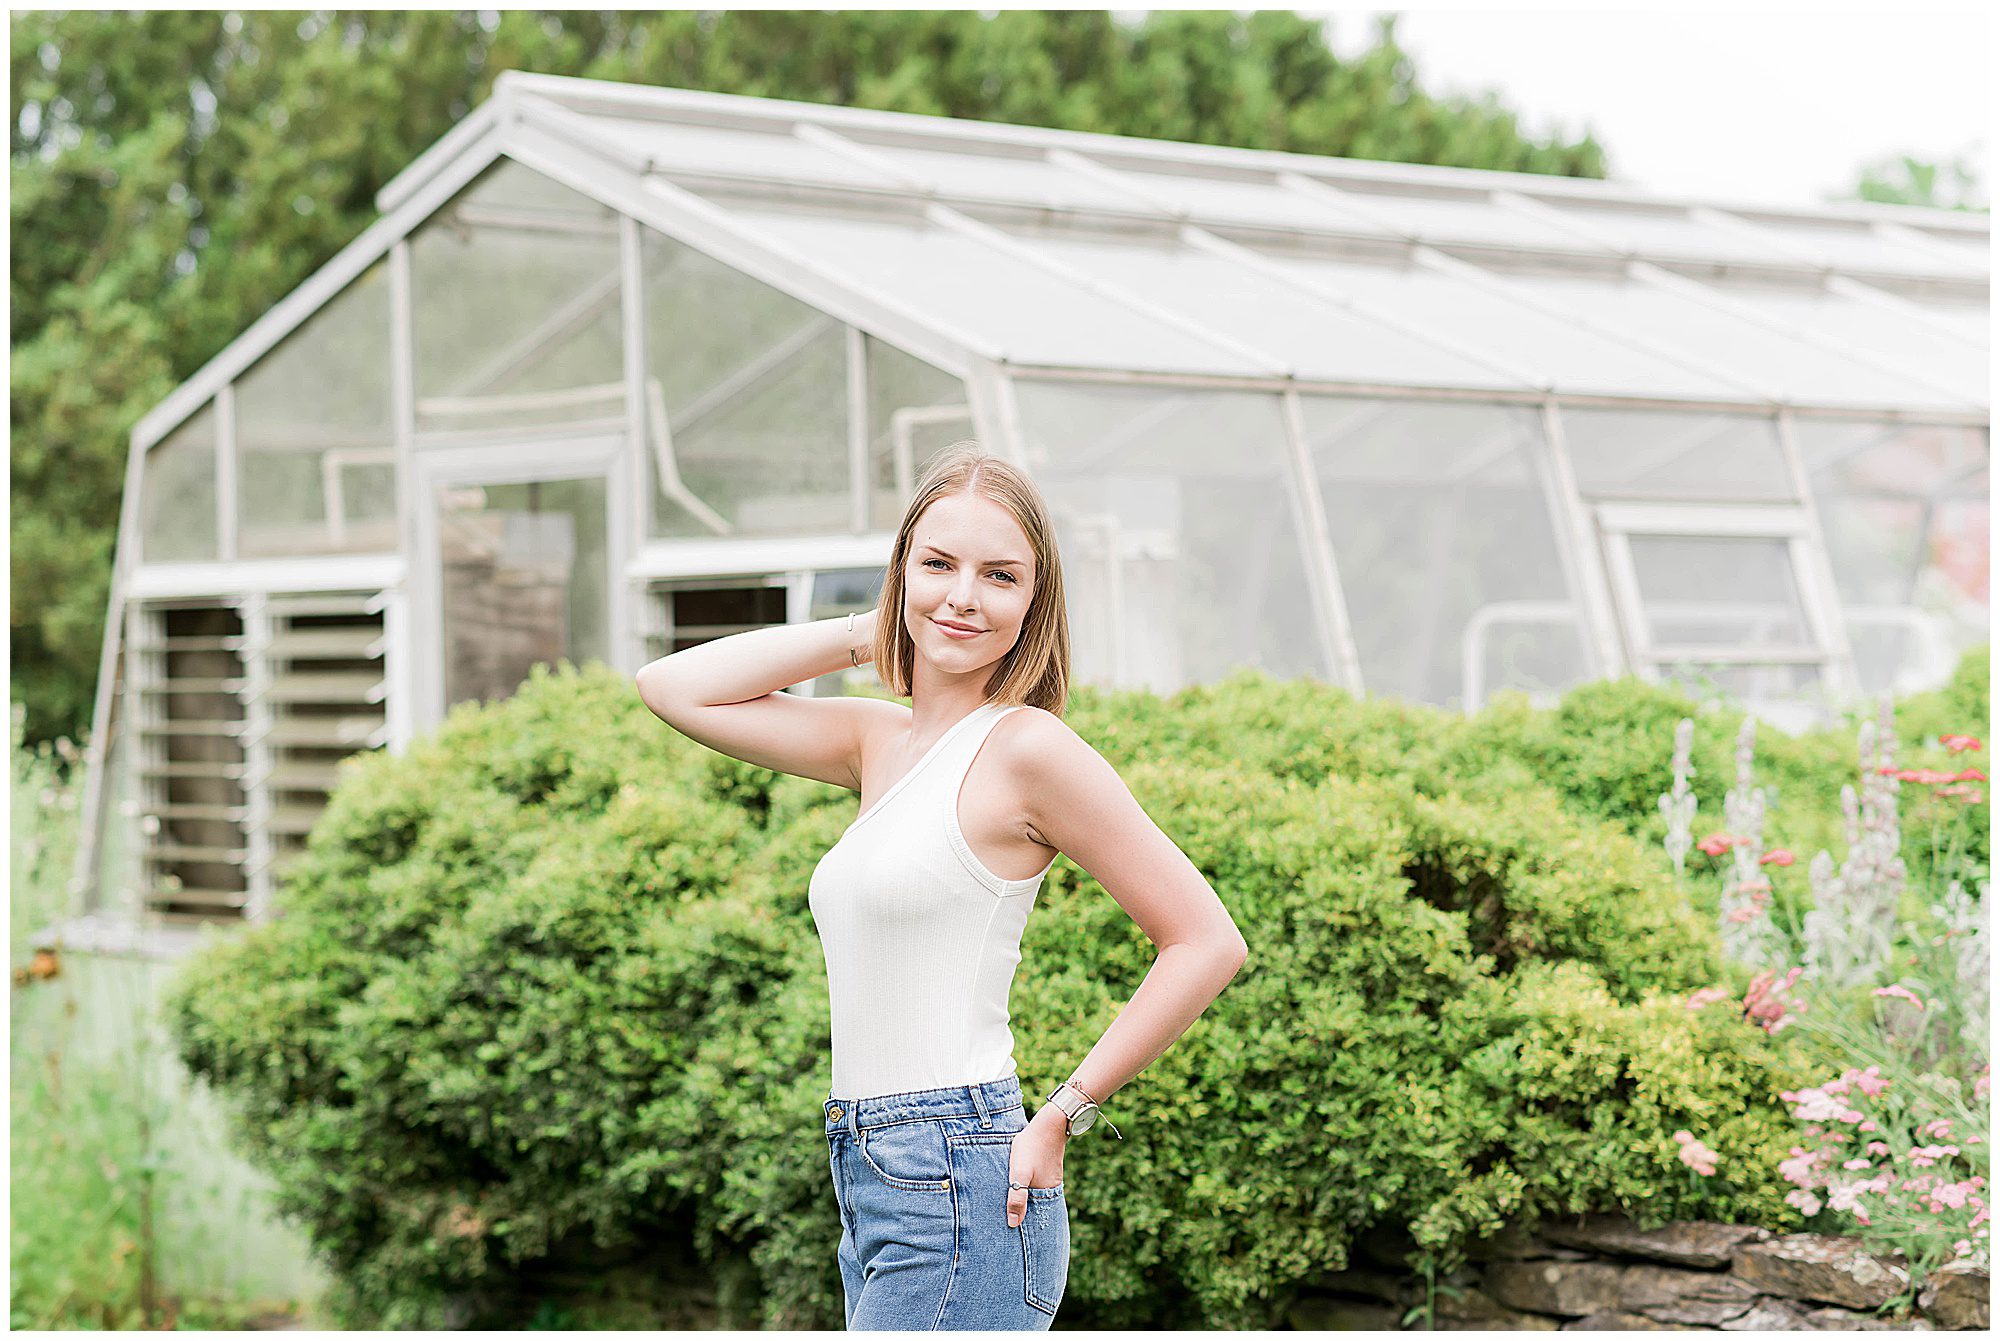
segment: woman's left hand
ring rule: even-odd
[[[1052,1104],[1045,1104],[1011,1142],[1009,1182],[1023,1186],[1009,1188],[1007,1198],[1008,1225],[1015,1228],[1024,1220],[1028,1197],[1027,1187],[1055,1187],[1062,1182],[1064,1151],[1068,1137],[1067,1116]]]

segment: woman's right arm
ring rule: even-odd
[[[850,653],[862,663],[871,662],[877,611],[857,615],[850,635],[846,617],[756,629],[707,642],[648,663],[634,676],[643,702],[663,721],[699,743],[746,762],[860,791],[862,741],[870,730],[906,710],[891,702],[863,697],[810,698],[778,691],[851,666]]]

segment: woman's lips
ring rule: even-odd
[[[947,636],[957,640],[966,640],[980,635],[987,630],[975,630],[969,631],[957,628],[939,621],[932,621]]]

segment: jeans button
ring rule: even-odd
[[[829,1111],[829,1115],[832,1120],[837,1121],[842,1120],[843,1112],[842,1107],[836,1104],[832,1106]]]

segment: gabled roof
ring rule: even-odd
[[[1859,204],[1792,209],[1650,196],[1618,183],[1195,145],[512,72],[499,75],[491,98],[381,189],[383,218],[175,392],[134,430],[137,448],[160,438],[503,153],[831,313],[957,372],[978,360],[1012,367],[1338,388],[1574,395],[1856,409],[1983,418],[1987,410],[1988,219],[1965,212]]]

